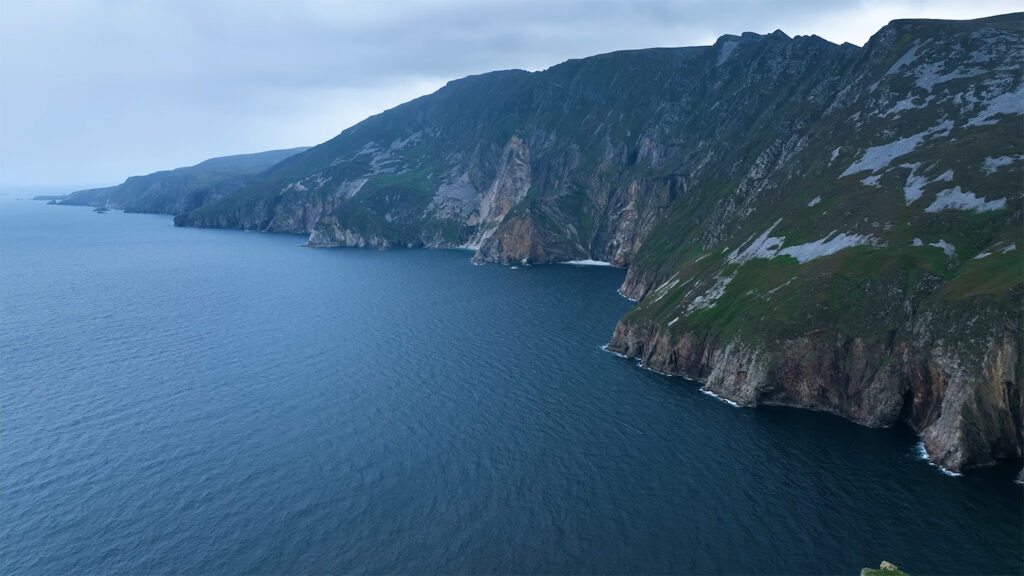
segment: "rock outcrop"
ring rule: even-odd
[[[1024,439],[1020,416],[1024,407],[1020,387],[1020,337],[1010,316],[993,318],[982,315],[943,319],[951,324],[931,318],[909,318],[906,329],[889,341],[853,336],[823,327],[794,337],[752,342],[740,337],[725,339],[708,330],[675,333],[659,325],[619,322],[608,349],[640,359],[644,365],[663,373],[682,375],[701,381],[707,390],[744,406],[781,405],[829,412],[868,426],[885,427],[904,421],[919,433],[930,460],[952,471],[993,464],[996,459],[1021,459]],[[959,327],[961,322],[987,323],[988,330],[977,335],[981,354],[967,353],[951,339],[950,330],[936,332],[936,326]]]

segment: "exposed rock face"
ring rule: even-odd
[[[513,136],[505,147],[494,181],[485,193],[481,196],[474,212],[467,220],[467,224],[477,226],[478,231],[470,242],[471,245],[480,245],[487,241],[493,233],[496,226],[500,225],[513,207],[517,206],[529,193],[531,182],[531,172],[529,152],[525,144],[517,136]]]
[[[611,346],[661,371],[701,378],[715,392],[744,404],[782,404],[832,412],[874,427],[905,420],[920,432],[930,457],[953,471],[1021,455],[1021,291],[1024,284],[1024,128],[1024,15],[1017,14],[967,22],[899,20],[883,28],[862,48],[784,34],[724,36],[713,46],[621,52],[566,62],[542,72],[504,71],[453,81],[437,92],[368,119],[315,148],[284,160],[238,191],[175,218],[178,225],[227,227],[308,234],[310,246],[418,246],[475,248],[475,260],[512,264],[592,258],[630,267],[620,292],[640,302],[618,325]]]
[[[742,405],[783,405],[829,412],[869,426],[886,427],[903,420],[919,432],[931,460],[952,471],[993,464],[996,459],[1021,458],[1024,447],[1024,432],[1021,428],[1020,337],[1009,317],[991,318],[984,312],[972,318],[957,317],[956,321],[994,322],[978,342],[984,354],[975,356],[945,343],[958,324],[944,324],[934,318],[911,318],[904,338],[873,343],[826,329],[814,330],[800,336],[768,342],[750,343],[738,338],[723,341],[708,331],[688,331],[678,335],[658,325],[619,323],[608,348],[639,359],[647,366],[664,373],[682,375],[702,381],[709,391]]]

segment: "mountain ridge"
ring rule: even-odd
[[[194,209],[208,202],[230,194],[242,188],[249,177],[259,173],[291,155],[305,151],[308,147],[293,148],[211,158],[190,166],[154,172],[146,175],[129,177],[120,185],[76,191],[59,200],[58,204],[71,205],[85,205],[106,209],[121,209],[131,212],[178,214]]]

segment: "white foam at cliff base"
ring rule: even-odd
[[[670,377],[676,377],[676,375],[666,373],[650,367],[646,365],[641,361],[637,361],[637,366],[642,369],[656,373],[663,376]]]
[[[1005,254],[1009,252],[1017,250],[1016,243],[1011,243],[1011,244],[1007,246],[1000,250],[1000,253]]]
[[[637,366],[641,368],[658,374],[663,376],[670,377],[676,377],[676,375],[666,373],[652,368],[646,365],[641,361],[637,360]],[[624,354],[617,352],[613,350],[609,349],[607,344],[601,346],[601,349],[622,358],[631,359],[632,358]]]
[[[920,459],[927,461],[930,465],[936,467],[944,474],[951,477],[961,477],[962,474],[949,470],[940,465],[933,462],[930,457],[922,440],[916,446],[917,455],[918,455]]]
[[[705,387],[701,387],[699,391],[704,394],[710,396],[735,408],[743,408],[743,406],[729,399],[715,393]],[[629,356],[610,349],[607,344],[600,346],[600,349],[621,358],[632,359]],[[649,367],[638,361],[637,366],[649,371],[654,372],[667,377],[677,377],[676,375],[664,373]],[[703,386],[707,383],[697,379],[685,377],[686,379],[700,384]]]
[[[781,255],[791,256],[802,263],[818,258],[830,255],[843,249],[860,245],[874,245],[878,240],[872,236],[868,235],[838,233],[834,230],[822,239],[807,243],[783,248],[785,237],[772,237],[769,233],[781,222],[781,218],[744,249],[736,248],[726,260],[731,263],[742,264],[754,258],[771,259]],[[701,307],[706,307],[707,303],[702,303]],[[720,287],[724,290],[724,285]]]
[[[880,117],[887,117],[903,111],[914,109],[919,109],[927,107],[935,97],[933,95],[929,95],[919,103],[915,103],[915,97],[911,96],[899,101],[888,110],[882,113]]]
[[[629,359],[629,356],[610,349],[607,344],[600,346],[600,349],[604,351],[612,354],[621,358]]]
[[[590,259],[586,259],[582,260],[576,260],[563,262],[563,264],[575,265],[588,266],[602,266],[609,267],[613,266],[611,263],[607,262]]]
[[[923,188],[928,182],[927,178],[915,174],[916,170],[920,167],[920,163],[914,163],[910,164],[904,164],[899,167],[905,168],[909,168],[910,172],[907,177],[904,189],[904,196],[907,207],[923,195]]]
[[[639,301],[624,294],[621,290],[617,290],[617,294],[630,301],[635,303]]]
[[[711,391],[706,388],[699,388],[700,392],[717,399],[729,405],[737,408],[741,408],[741,405],[733,401],[718,395]]]

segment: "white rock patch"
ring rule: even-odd
[[[1004,254],[1017,250],[1016,243],[1012,243],[998,250],[997,250],[1000,254]],[[993,254],[990,252],[983,252],[974,257],[974,259],[983,259]]]
[[[945,254],[949,257],[954,257],[956,252],[955,247],[942,239],[940,239],[936,242],[930,243],[929,246],[936,247],[942,249]]]
[[[422,138],[424,131],[420,130],[403,139],[399,139],[392,142],[389,148],[393,151],[397,151],[403,149],[411,144],[418,143]]]
[[[783,284],[776,287],[772,289],[767,292],[768,296],[773,294],[779,290],[792,283],[795,279],[795,277],[788,279],[784,284]]]
[[[1024,155],[1020,155],[1016,156],[1005,156],[996,158],[988,157],[985,158],[982,169],[985,173],[990,174],[995,173],[1000,167],[1010,165],[1019,160],[1024,159]]]
[[[733,276],[723,277],[716,277],[715,284],[707,291],[703,294],[694,298],[687,307],[686,312],[688,314],[696,310],[710,308],[723,295],[726,288],[733,278]]]
[[[365,178],[360,178],[355,180],[343,182],[336,189],[336,193],[343,197],[345,200],[351,198],[357,194],[366,183],[368,180]]]
[[[677,273],[661,285],[655,290],[653,302],[656,302],[663,298],[672,288],[679,284],[678,273]]]
[[[879,181],[883,174],[877,174],[861,179],[861,183],[865,185],[865,186],[880,187]]]
[[[721,65],[728,60],[730,56],[734,49],[738,46],[739,42],[730,40],[723,42],[720,53],[717,60],[717,65]]]
[[[868,170],[874,173],[890,165],[895,159],[911,153],[927,136],[948,134],[954,122],[947,120],[930,129],[920,133],[897,140],[887,144],[868,148],[860,159],[851,164],[840,176],[840,178]]]
[[[727,261],[731,263],[737,263],[741,264],[754,258],[764,258],[769,259],[775,256],[782,245],[785,239],[784,237],[775,238],[770,236],[771,232],[781,221],[780,218],[760,236],[756,239],[745,249],[741,250],[738,247],[733,253],[728,256]]]
[[[917,41],[915,41],[914,45],[892,65],[885,75],[888,76],[896,73],[904,67],[912,63],[917,57],[917,52],[919,45]]]
[[[845,248],[860,245],[876,245],[878,240],[869,235],[839,233],[833,231],[823,238],[813,242],[794,246],[784,247],[785,237],[773,237],[769,235],[781,220],[779,220],[743,250],[737,249],[728,257],[727,262],[741,264],[755,258],[771,259],[781,255],[791,256],[802,263],[821,257],[830,255]]]
[[[954,174],[952,170],[948,170],[939,176],[930,179],[915,173],[920,166],[920,162],[912,164],[904,164],[899,167],[911,169],[910,175],[908,174],[904,189],[904,197],[907,207],[923,195],[925,186],[931,183],[938,182],[952,182]]]
[[[934,86],[948,82],[952,80],[972,77],[980,75],[987,71],[984,69],[975,67],[963,69],[959,68],[950,73],[940,74],[939,71],[945,63],[937,62],[923,66],[914,71],[917,77],[916,82],[917,86],[926,90],[931,91]]]
[[[994,117],[1001,114],[1010,115],[1024,115],[1024,85],[1021,85],[1017,90],[1011,93],[1004,93],[999,95],[988,101],[984,110],[978,115],[967,121],[966,126],[978,126],[996,124],[998,121]]]
[[[950,190],[945,190],[937,194],[936,199],[931,205],[925,208],[925,212],[933,213],[948,209],[979,212],[987,212],[1005,208],[1007,199],[1003,198],[990,201],[977,197],[974,193],[962,191],[959,185]]]
[[[806,205],[809,207],[813,207],[817,205],[821,202],[821,198],[822,197],[818,196],[813,199]]]
[[[934,99],[934,95],[929,95],[920,102],[915,104],[915,97],[911,96],[899,101],[888,110],[881,114],[882,117],[887,117],[891,115],[895,115],[906,110],[926,108]]]
[[[837,235],[835,230],[826,237],[810,243],[787,247],[781,250],[779,254],[796,258],[801,264],[814,259],[830,255],[843,249],[855,246],[873,244],[876,240],[871,236],[865,235],[841,233]]]

